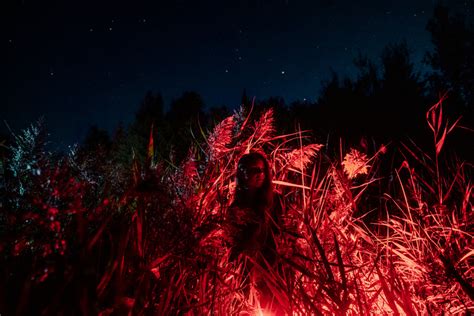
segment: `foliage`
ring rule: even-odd
[[[376,63],[361,55],[354,61],[360,72],[355,80],[334,75],[325,85],[317,102],[295,102],[288,107],[281,98],[251,102],[244,90],[241,108],[230,115],[226,107],[214,108],[205,114],[203,101],[197,93],[187,92],[173,102],[166,113],[161,95],[148,92],[129,127],[119,127],[112,140],[106,132],[92,126],[83,145],[72,147],[66,155],[48,152],[46,132],[41,121],[1,143],[3,173],[0,212],[0,263],[4,270],[0,278],[0,314],[196,315],[274,314],[308,315],[465,314],[474,312],[474,273],[472,160],[458,158],[471,156],[472,134],[456,139],[459,130],[472,133],[472,43],[473,32],[460,16],[451,16],[446,8],[439,5],[427,27],[436,49],[425,57],[434,70],[425,81],[415,72],[406,43],[390,45],[382,52],[379,72]],[[242,154],[252,151],[264,152],[272,168],[274,185],[284,207],[277,240],[278,264],[275,268],[250,258],[229,262],[231,241],[227,224],[228,208],[234,193],[236,164]],[[444,89],[450,91],[450,100],[443,97],[426,111],[422,106]],[[314,137],[325,136],[324,145],[314,141]],[[423,115],[428,124],[421,126]]]
[[[67,157],[55,156],[38,149],[40,132],[26,131],[10,146],[11,154],[6,166],[16,171],[7,180],[10,195],[19,203],[3,207],[2,226],[10,228],[2,233],[1,263],[5,270],[1,280],[4,290],[0,306],[6,314],[134,314],[185,315],[284,312],[294,315],[357,314],[437,314],[443,312],[459,314],[472,310],[474,249],[472,243],[472,163],[456,162],[453,167],[443,156],[446,137],[459,122],[449,123],[442,114],[442,101],[427,111],[427,119],[434,136],[433,156],[412,144],[399,147],[403,163],[394,170],[395,178],[386,177],[377,167],[387,154],[387,147],[382,146],[373,152],[341,148],[340,162],[323,154],[323,146],[313,142],[308,132],[299,130],[289,134],[277,134],[273,108],[252,115],[253,108],[242,108],[224,119],[205,135],[204,140],[194,142],[177,167],[156,158],[152,131],[143,160],[133,159],[126,170],[110,156],[91,155],[74,150]],[[278,268],[255,264],[250,279],[243,261],[229,262],[229,238],[226,226],[227,210],[233,195],[236,164],[240,156],[250,151],[265,152],[273,171],[275,188],[283,198],[285,209],[280,234],[277,238]],[[372,210],[369,193],[374,187],[381,192],[375,198],[383,202],[378,210]],[[30,161],[27,157],[33,157],[39,173],[28,174],[26,166]],[[262,282],[271,294],[273,304],[259,289]],[[27,151],[19,155],[19,147]]]
[[[435,8],[433,16],[427,24],[427,29],[431,35],[432,42],[434,45],[434,51],[426,53],[425,60],[435,71],[431,75],[429,79],[431,83],[436,91],[444,90],[448,90],[453,99],[461,98],[464,107],[471,107],[471,112],[474,99],[473,93],[474,89],[474,27],[467,17],[462,14],[454,14],[445,6],[439,5]]]

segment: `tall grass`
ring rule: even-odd
[[[103,170],[99,181],[91,181],[91,172],[72,157],[42,166],[42,173],[29,177],[24,196],[9,191],[10,200],[20,203],[3,205],[2,226],[9,227],[3,234],[2,264],[5,268],[2,276],[1,311],[6,314],[163,315],[255,315],[279,314],[298,315],[462,314],[474,311],[473,268],[474,261],[471,162],[448,161],[443,158],[443,146],[458,122],[451,125],[442,116],[442,101],[428,110],[427,119],[434,136],[434,147],[432,156],[412,143],[395,148],[382,146],[370,153],[341,148],[341,159],[332,159],[323,154],[322,145],[313,143],[309,131],[296,131],[292,134],[278,135],[274,128],[272,108],[258,114],[242,109],[225,119],[210,132],[202,131],[205,141],[196,142],[180,166],[175,167],[153,159],[155,149],[151,138],[146,164],[134,161],[128,172],[118,170],[113,164]],[[266,152],[273,170],[275,187],[284,202],[284,213],[277,241],[278,263],[276,267],[258,263],[251,257],[229,261],[230,240],[226,224],[227,210],[233,195],[236,164],[241,155],[254,150]],[[393,178],[381,173],[378,167],[389,151],[402,157],[400,165],[393,168]]]

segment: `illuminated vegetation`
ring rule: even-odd
[[[7,168],[16,173],[7,185],[6,203],[2,205],[2,308],[6,313],[85,314],[118,315],[126,314],[187,315],[266,314],[268,307],[253,286],[248,291],[243,266],[228,262],[229,240],[225,227],[226,212],[232,198],[236,163],[242,154],[254,150],[265,151],[271,163],[276,190],[284,197],[285,210],[280,234],[278,238],[279,268],[256,267],[256,274],[263,278],[274,297],[280,313],[295,315],[441,314],[461,314],[474,311],[473,266],[474,259],[471,163],[441,159],[446,136],[457,127],[442,116],[442,102],[428,110],[427,119],[434,136],[433,156],[412,144],[401,144],[399,149],[381,145],[371,153],[341,146],[339,159],[330,159],[320,144],[313,143],[308,132],[302,130],[280,136],[274,129],[273,109],[266,110],[254,120],[243,108],[221,122],[201,140],[194,143],[178,167],[156,159],[156,147],[151,136],[144,164],[134,159],[127,170],[114,163],[98,164],[82,158],[73,149],[69,156],[55,159],[42,148],[40,127],[34,126],[17,137]],[[388,176],[377,168],[390,153],[398,155],[399,164],[393,166]]]

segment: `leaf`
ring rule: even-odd
[[[148,166],[152,166],[153,162],[154,154],[154,147],[153,130],[154,126],[153,123],[152,123],[150,131],[149,141],[147,153],[147,158]]]
[[[442,107],[441,105],[439,108],[439,113],[437,125],[437,130],[440,130],[442,123],[442,118],[443,114]]]
[[[462,116],[461,116],[452,124],[447,133],[449,134],[457,125],[460,120],[461,120]]]
[[[142,257],[143,259],[143,249],[142,245],[143,229],[142,216],[142,212],[139,211],[139,209],[137,209],[135,214],[136,226],[137,232],[136,230],[137,236],[137,241],[136,239],[138,253],[141,259]]]
[[[440,140],[437,142],[436,147],[436,155],[439,155],[444,144],[447,133],[447,131],[445,127],[443,130],[443,133]]]
[[[379,277],[379,280],[382,288],[387,300],[387,302],[395,315],[400,315],[396,306],[396,300],[394,296],[392,291],[389,289],[388,285],[385,280],[385,278],[382,274],[377,265],[375,265],[376,271]]]
[[[474,256],[474,249],[473,249],[470,251],[461,258],[458,260],[458,264],[467,259],[468,257],[473,256]]]

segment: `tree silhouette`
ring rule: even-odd
[[[358,56],[353,62],[360,71],[356,79],[345,78],[341,79],[334,72],[331,79],[323,84],[320,96],[315,106],[313,128],[320,133],[327,134],[334,139],[341,137],[354,144],[358,143],[362,137],[375,137],[380,143],[417,133],[424,119],[424,115],[427,104],[423,94],[424,85],[420,78],[419,74],[415,73],[410,58],[409,50],[405,42],[401,43],[387,46],[381,56],[381,68],[380,75],[375,63],[363,56]]]
[[[119,144],[114,144],[115,154],[120,161],[122,165],[129,167],[133,157],[144,163],[146,155],[148,142],[153,125],[153,134],[154,140],[158,147],[164,147],[166,142],[166,138],[162,133],[165,124],[164,119],[164,106],[161,94],[154,94],[148,90],[135,115],[135,118],[128,128],[126,135],[122,129],[120,133],[116,135],[115,140]]]
[[[435,8],[432,17],[425,28],[430,32],[434,50],[425,54],[425,61],[433,70],[428,76],[428,87],[432,103],[436,102],[442,94],[447,93],[444,109],[445,115],[453,121],[462,115],[462,119],[459,125],[467,128],[458,129],[450,137],[449,145],[456,149],[457,155],[467,159],[472,159],[474,155],[468,144],[472,143],[472,128],[474,121],[474,29],[472,24],[467,24],[465,16],[461,14],[452,14],[447,6],[439,5]]]
[[[381,57],[383,68],[383,73],[381,81],[381,88],[378,100],[380,113],[379,124],[382,132],[391,137],[415,136],[414,134],[418,131],[423,124],[425,112],[428,106],[427,102],[423,96],[423,84],[418,73],[414,73],[413,65],[410,59],[410,54],[406,42],[401,43],[387,46],[384,50]]]
[[[89,129],[83,142],[81,146],[82,150],[91,152],[92,151],[102,151],[106,154],[111,148],[111,140],[109,134],[106,130],[102,129],[95,125],[91,125]]]
[[[440,94],[447,92],[448,96],[446,110],[449,116],[454,117],[462,115],[464,125],[472,126],[474,122],[474,113],[473,109],[474,97],[474,30],[472,25],[467,25],[464,16],[460,14],[455,15],[451,14],[448,8],[439,4],[433,12],[433,16],[429,21],[426,28],[431,34],[432,42],[434,46],[434,51],[426,53],[425,58],[425,62],[432,67],[433,71],[428,78],[430,91],[434,99],[438,98]]]
[[[141,105],[136,114],[135,120],[131,127],[131,132],[136,134],[139,139],[139,147],[136,149],[141,153],[146,153],[146,151],[152,127],[153,127],[153,136],[156,143],[161,144],[164,139],[163,135],[161,135],[160,130],[164,125],[164,103],[161,94],[154,94],[148,91]]]
[[[211,107],[207,112],[207,119],[206,126],[209,130],[215,127],[215,125],[219,123],[231,114],[230,110],[225,106],[223,104],[222,106],[216,107]]]
[[[166,113],[165,117],[167,125],[165,132],[168,141],[172,148],[170,148],[173,162],[177,163],[185,157],[188,149],[193,140],[192,130],[195,136],[198,126],[206,123],[206,118],[204,112],[204,103],[201,97],[197,92],[183,92],[183,95],[177,99],[172,101],[170,106],[170,110]]]
[[[365,125],[363,120],[365,119],[361,112],[361,103],[357,101],[354,91],[354,82],[348,78],[340,79],[334,71],[331,79],[323,84],[320,95],[315,106],[315,119],[313,127],[317,132],[336,138],[336,139],[344,135],[351,135],[351,140],[360,137],[362,130]]]
[[[247,107],[251,106],[252,101],[250,99],[247,95],[246,90],[244,87],[241,98],[241,105]]]

